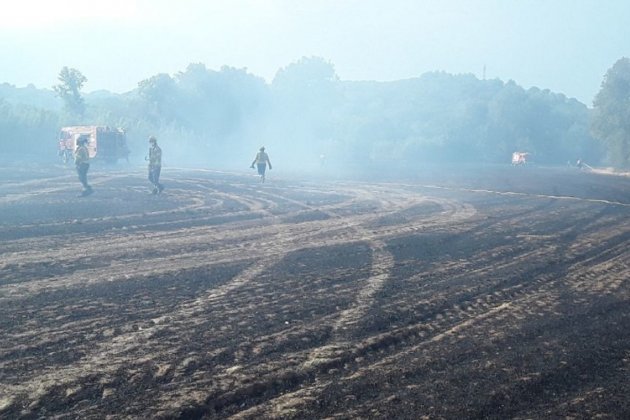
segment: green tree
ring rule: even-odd
[[[85,113],[85,103],[80,91],[87,79],[79,70],[64,66],[59,73],[58,79],[61,83],[52,87],[56,93],[64,102],[66,109],[69,113],[81,116]]]
[[[296,62],[290,64],[284,68],[280,69],[275,76],[272,83],[277,88],[290,87],[293,85],[297,85],[301,87],[305,86],[310,86],[323,83],[321,81],[337,81],[338,79],[333,64],[320,57],[303,57]]]
[[[174,111],[177,107],[176,103],[177,99],[177,88],[175,80],[165,73],[161,73],[144,80],[138,82],[138,94],[144,100],[148,106],[148,115],[151,120],[157,121],[161,120],[168,121],[172,120]]]
[[[320,57],[303,57],[297,61],[279,70],[272,81],[271,88],[274,106],[275,118],[280,123],[276,125],[277,131],[273,134],[280,137],[299,139],[292,146],[309,156],[317,156],[325,149],[323,145],[333,136],[334,128],[334,115],[340,99],[338,90],[339,80],[332,63]]]
[[[594,110],[591,122],[591,131],[593,136],[605,143],[611,163],[618,168],[628,168],[630,164],[630,59],[624,57],[618,60],[606,73],[600,90],[594,99]]]
[[[9,154],[54,157],[56,144],[55,137],[58,132],[59,121],[56,113],[29,105],[19,104],[13,105],[0,98],[0,156],[4,156]]]

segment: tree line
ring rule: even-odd
[[[455,75],[442,72],[430,72],[416,78],[390,82],[340,81],[331,63],[318,57],[305,57],[279,70],[271,84],[244,69],[225,66],[217,70],[208,69],[204,64],[196,63],[173,75],[159,74],[139,82],[136,89],[123,94],[100,91],[85,94],[80,91],[88,79],[77,69],[62,68],[58,83],[52,90],[16,87],[0,83],[0,150],[4,153],[22,153],[54,158],[58,128],[67,125],[106,125],[126,128],[132,151],[144,154],[147,136],[155,135],[168,145],[173,159],[199,160],[218,165],[244,153],[249,154],[262,144],[275,146],[275,155],[282,159],[299,160],[302,165],[316,164],[323,157],[341,165],[361,167],[391,163],[403,166],[437,162],[464,163],[506,163],[513,151],[527,151],[535,162],[542,164],[563,164],[581,159],[592,164],[611,164],[620,168],[628,167],[630,159],[630,60],[621,58],[607,73],[592,108],[562,94],[536,88],[524,89],[512,81],[481,80],[470,74]]]

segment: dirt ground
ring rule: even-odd
[[[380,181],[294,180],[276,170],[264,185],[248,174],[165,168],[162,177],[167,188],[162,195],[151,196],[144,171],[94,168],[90,174],[95,194],[81,199],[76,175],[67,168],[32,165],[0,167],[0,418],[444,418],[630,418],[630,179],[558,169],[498,167],[431,170],[406,179]]]

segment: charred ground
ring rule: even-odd
[[[426,173],[412,180],[371,182],[302,182],[274,179],[264,185],[245,175],[196,170],[166,170],[163,176],[167,189],[161,196],[150,196],[143,172],[93,170],[94,196],[77,198],[78,182],[68,169],[35,166],[0,169],[0,282],[0,418],[71,417],[75,418],[132,417],[238,418],[373,417],[480,418],[630,417],[630,191],[629,179],[556,169],[496,167]]]

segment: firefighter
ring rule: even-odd
[[[77,147],[74,153],[74,160],[78,176],[81,183],[84,189],[80,196],[85,196],[90,195],[93,191],[92,187],[88,184],[87,179],[87,173],[89,169],[89,154],[87,146],[88,140],[86,136],[80,136],[77,140]]]
[[[265,151],[265,147],[263,145],[260,149],[250,167],[253,169],[256,164],[258,172],[261,178],[261,182],[265,182],[265,175],[267,163],[271,171],[272,167],[269,157]]]
[[[148,172],[148,178],[153,186],[152,194],[157,194],[163,191],[164,187],[159,181],[161,170],[161,163],[162,153],[161,148],[157,145],[157,141],[154,136],[150,136],[149,139],[150,146],[149,150],[149,154],[147,160],[149,161]]]

